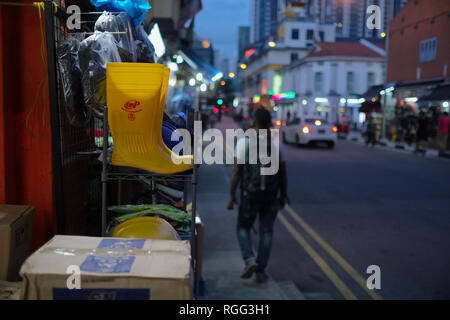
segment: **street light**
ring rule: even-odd
[[[203,79],[203,75],[201,73],[197,73],[196,77],[197,81],[201,81]]]
[[[275,47],[276,45],[277,44],[273,41],[269,41],[268,44],[269,47]]]
[[[197,81],[193,78],[192,77],[189,81],[189,85],[191,86],[195,86],[196,82]]]
[[[247,68],[247,65],[245,64],[241,64],[240,67],[243,71],[244,70]]]
[[[231,78],[234,78],[235,76],[235,74],[231,72],[227,75]]]
[[[178,64],[182,64],[184,61],[183,57],[180,55],[179,54],[176,58],[176,63]]]
[[[202,92],[206,92],[207,90],[207,85],[206,84],[202,84],[200,87],[200,89]]]

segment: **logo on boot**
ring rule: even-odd
[[[136,120],[136,116],[135,113],[140,112],[143,110],[141,109],[137,109],[137,105],[138,107],[140,104],[140,102],[135,100],[129,100],[123,105],[122,110],[128,113],[128,120],[130,121],[134,121]]]

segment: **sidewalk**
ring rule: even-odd
[[[380,146],[393,149],[402,150],[414,154],[415,148],[415,144],[409,145],[403,142],[393,142],[386,140],[382,140],[377,144]],[[441,153],[435,149],[425,149],[425,156],[432,158],[446,158],[450,159],[450,152],[448,151]],[[365,144],[365,139],[360,132],[351,132],[344,138],[339,139],[344,139],[350,141],[354,141]]]
[[[209,165],[200,167],[199,175],[198,212],[205,226],[203,262],[204,295],[197,297],[201,300],[304,300],[305,298],[292,282],[283,282],[279,283],[270,277],[269,281],[264,284],[257,284],[254,279],[244,280],[239,277],[244,266],[244,262],[241,257],[236,235],[237,207],[232,212],[226,209],[228,197],[230,166],[224,165]],[[220,130],[238,128],[232,118],[224,116],[221,122],[216,124],[216,128]],[[256,240],[256,235],[252,233],[253,239]]]

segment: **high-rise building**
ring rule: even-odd
[[[277,26],[278,8],[278,0],[251,0],[250,13],[250,42],[253,43],[259,42],[274,34],[275,34]]]
[[[359,38],[376,39],[382,38],[382,34],[387,32],[389,23],[408,0],[307,0],[307,16],[318,20],[322,23],[335,23],[336,27],[336,38]],[[367,14],[367,8],[372,5],[376,5],[380,7],[381,19],[381,30],[367,28],[366,23],[371,13]]]
[[[238,30],[238,54],[237,56],[238,60],[242,58],[244,54],[245,49],[247,48],[250,43],[250,27],[246,26],[240,26]]]
[[[198,57],[202,59],[202,60],[210,65],[214,65],[215,60],[214,55],[214,50],[212,45],[210,41],[208,40],[203,39],[203,40],[196,37],[193,42],[192,49]]]

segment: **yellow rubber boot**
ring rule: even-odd
[[[193,169],[193,155],[179,156],[173,153],[165,144],[162,138],[162,126],[170,69],[160,64],[138,63],[107,63],[107,95],[108,117],[109,124],[114,143],[114,147],[111,165],[133,167],[161,174],[174,174]]]

